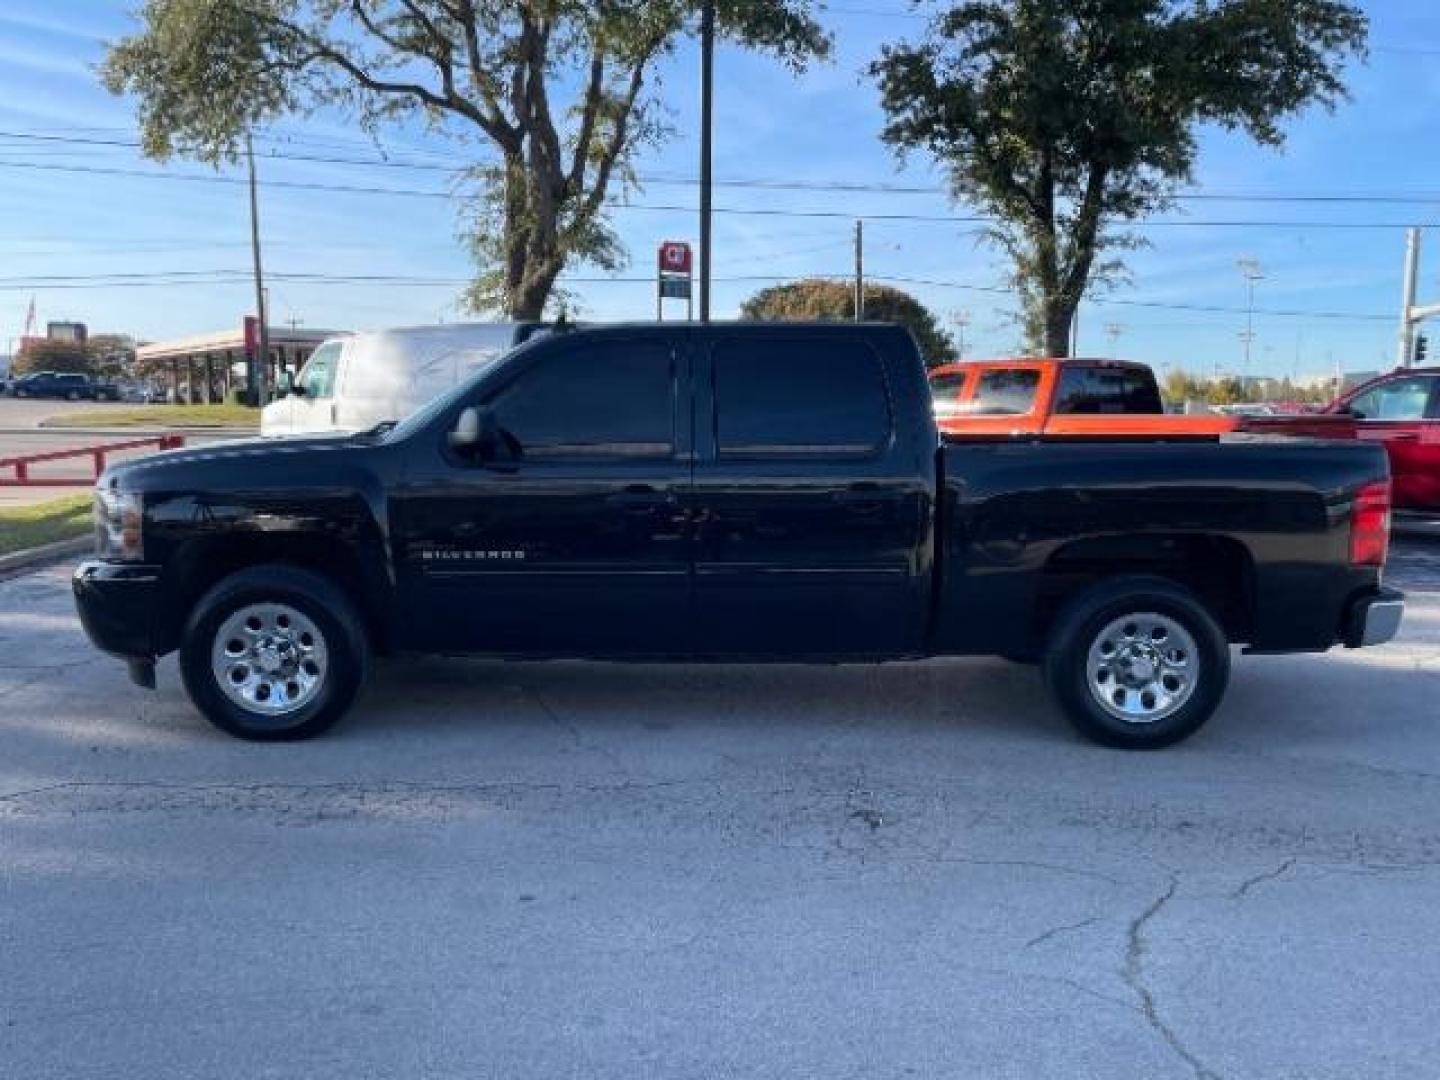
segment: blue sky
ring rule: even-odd
[[[1316,110],[1291,123],[1286,151],[1278,154],[1221,132],[1204,133],[1196,189],[1210,196],[1366,195],[1417,200],[1333,204],[1198,199],[1143,230],[1153,246],[1130,257],[1131,281],[1081,311],[1081,351],[1203,371],[1240,368],[1246,290],[1235,260],[1249,256],[1262,264],[1251,371],[1280,374],[1389,367],[1393,361],[1405,225],[1433,224],[1440,210],[1440,7],[1429,0],[1370,0],[1373,56],[1350,73],[1354,100],[1331,115]],[[152,339],[236,325],[251,306],[246,193],[242,184],[112,174],[102,170],[206,174],[205,167],[180,160],[160,170],[128,146],[45,141],[40,135],[124,143],[136,138],[132,106],[99,88],[92,70],[108,40],[128,32],[135,0],[6,0],[0,21],[0,349],[20,331],[32,294],[40,321],[77,318],[93,328]],[[424,168],[262,160],[262,218],[273,320],[311,327],[362,328],[458,318],[455,299],[470,267],[456,237],[453,202],[429,195],[320,192],[278,185],[312,183],[443,193],[447,167],[463,160],[460,146],[410,128],[385,134],[381,143],[394,160]],[[874,277],[921,279],[907,286],[944,318],[967,312],[966,355],[1005,355],[1017,346],[1004,260],[963,223],[886,221],[884,214],[966,215],[937,193],[787,191],[719,187],[717,208],[825,212],[832,217],[717,215],[714,311],[727,316],[769,276],[848,273],[853,218],[866,216],[867,266]],[[921,32],[906,0],[835,0],[825,18],[837,37],[835,60],[797,78],[771,62],[726,46],[717,56],[716,177],[936,185],[939,175],[920,158],[902,168],[877,138],[883,119],[862,69],[884,41]],[[633,256],[627,279],[649,275],[659,239],[695,237],[694,214],[652,208],[695,205],[694,184],[649,182],[614,218]],[[686,44],[657,72],[676,135],[638,163],[643,174],[684,178],[696,175],[697,51]],[[378,150],[345,116],[286,122],[270,132],[264,146],[277,153],[374,159]],[[586,318],[652,318],[654,286],[643,281],[572,283]],[[95,285],[80,276],[163,273],[202,278],[163,286]],[[283,277],[308,274],[414,276],[424,284],[313,283]],[[1422,299],[1440,300],[1439,233],[1422,268]],[[214,283],[215,271],[235,272],[233,282]]]

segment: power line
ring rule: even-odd
[[[1410,193],[1253,193],[1186,191],[1174,196],[1181,201],[1197,201],[1314,204],[1351,204],[1440,205],[1440,192]],[[743,189],[892,194],[922,196],[948,195],[946,188],[933,185],[911,185],[889,182],[838,180],[791,180],[763,177],[716,179],[715,186]],[[344,157],[325,155],[271,152],[262,152],[255,156],[273,160],[424,171],[457,174],[487,162],[466,164],[410,161],[398,159]],[[83,138],[33,132],[0,131],[0,138],[119,148],[141,148],[137,140]],[[674,173],[651,173],[638,176],[642,183],[696,186],[698,179]],[[135,170],[137,175],[173,175]],[[212,178],[187,174],[172,174],[206,180]],[[74,166],[78,171],[88,167]]]
[[[83,275],[51,275],[20,277],[0,277],[0,291],[60,288],[94,288],[156,285],[247,284],[250,272],[245,269],[185,270]],[[397,285],[437,287],[469,284],[470,278],[431,275],[373,274],[296,271],[270,273],[269,278],[295,284],[346,285]],[[1125,307],[1231,315],[1245,315],[1246,307],[1113,298],[1087,298],[1087,303]],[[1013,288],[903,275],[867,274],[871,281],[897,285],[920,285],[1010,297],[1016,296]],[[1323,310],[1319,311],[1256,307],[1253,314],[1266,316],[1359,321],[1391,321],[1392,315]],[[745,274],[715,277],[716,282],[735,283],[819,278],[847,281],[853,276],[849,273]],[[606,276],[596,275],[572,275],[561,279],[572,284],[634,284],[654,287],[653,275]]]
[[[1171,227],[1257,228],[1317,230],[1381,230],[1410,228],[1411,222],[1273,220],[1253,219],[1213,220],[1201,219],[1152,219],[1130,223],[1133,228]],[[94,166],[58,165],[27,162],[0,162],[0,169],[18,169],[239,185],[246,183],[243,178],[219,175],[162,172]],[[451,199],[455,197],[453,193],[433,190],[281,180],[267,180],[264,187],[332,193]],[[855,210],[804,210],[767,207],[713,207],[716,215],[812,219],[854,219]],[[998,224],[997,219],[983,215],[929,214],[888,212],[864,214],[867,221],[945,224]],[[681,204],[658,204],[608,200],[603,205],[614,210],[692,214],[695,208]]]

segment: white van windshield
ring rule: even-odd
[[[467,377],[436,396],[401,420],[390,432],[386,439],[403,439],[426,426],[433,418],[450,407],[451,403],[470,392],[474,385],[501,362],[520,350],[527,348],[542,335],[538,335],[517,346],[496,352],[471,366]]]

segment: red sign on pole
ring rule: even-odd
[[[690,275],[692,268],[692,250],[689,244],[681,241],[666,241],[661,243],[658,253],[658,269],[663,274],[677,274]]]
[[[245,355],[249,358],[254,358],[258,353],[258,319],[254,316],[245,316],[243,320],[243,335]]]

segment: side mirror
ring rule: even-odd
[[[298,395],[303,394],[303,388],[296,383],[293,373],[285,369],[279,376],[277,382],[277,389],[281,396]]]
[[[448,434],[448,445],[456,449],[474,449],[480,445],[481,425],[479,412],[474,406],[463,409],[457,418],[455,426]]]

